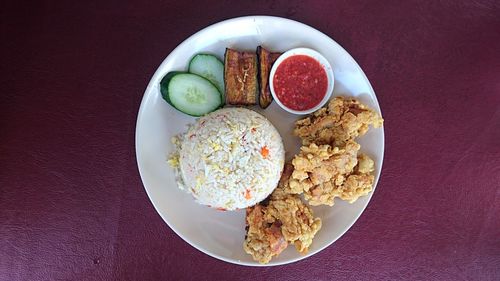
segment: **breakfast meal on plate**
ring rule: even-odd
[[[281,137],[275,128],[266,118],[252,110],[241,108],[223,108],[198,119],[195,124],[190,127],[188,131],[175,139],[179,151],[169,159],[171,165],[178,167],[178,184],[185,190],[192,194],[198,203],[220,209],[227,210],[241,209],[252,206],[266,198],[274,189],[277,185],[284,165],[284,149]]]
[[[362,196],[368,195],[373,190],[375,162],[367,155],[360,152],[361,146],[355,139],[366,134],[370,126],[377,128],[382,127],[383,119],[379,114],[354,98],[337,96],[333,98],[322,108],[329,98],[329,91],[333,86],[333,78],[328,78],[323,65],[313,57],[301,54],[279,59],[281,53],[271,52],[259,46],[255,53],[226,48],[223,62],[212,54],[197,54],[191,60],[187,71],[173,71],[166,74],[160,82],[160,91],[166,102],[183,113],[200,118],[190,125],[187,131],[173,138],[176,149],[168,161],[175,171],[178,186],[193,196],[198,203],[220,210],[228,211],[246,209],[246,233],[242,249],[263,265],[277,256],[291,244],[302,254],[307,252],[322,225],[321,218],[315,217],[311,206],[325,205],[333,206],[336,198],[352,203]],[[302,145],[298,153],[285,165],[285,149],[280,134],[266,117],[246,107],[258,106],[265,110],[275,97],[282,108],[297,114],[316,111],[290,125],[295,136],[301,139]]]

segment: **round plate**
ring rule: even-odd
[[[136,128],[136,155],[140,174],[146,191],[156,210],[173,231],[195,248],[213,257],[229,262],[242,265],[258,266],[251,256],[245,253],[242,246],[245,234],[245,211],[222,212],[197,204],[190,195],[177,188],[173,171],[166,161],[173,148],[171,137],[187,130],[187,124],[195,122],[194,118],[179,112],[166,103],[161,97],[159,85],[161,79],[167,72],[175,70],[186,70],[189,61],[194,54],[201,52],[213,53],[222,59],[226,47],[253,52],[260,45],[273,52],[283,52],[292,48],[305,47],[316,50],[327,58],[334,69],[335,85],[333,96],[354,96],[380,113],[380,109],[374,92],[366,76],[351,56],[338,44],[320,31],[301,23],[283,18],[264,16],[249,16],[219,22],[200,31],[188,38],[172,51],[159,67],[152,78],[145,92],[139,111]],[[324,206],[313,208],[315,216],[320,217],[323,223],[306,255],[300,255],[292,245],[267,265],[280,265],[300,260],[321,251],[343,235],[359,217],[369,202],[373,192],[352,204],[337,199],[333,207]],[[291,159],[299,150],[300,140],[292,134],[294,122],[301,117],[286,112],[274,102],[266,110],[254,109],[267,117],[276,127],[283,137],[287,159]],[[367,134],[357,140],[361,145],[361,151],[371,156],[376,163],[375,178],[375,187],[380,174],[384,150],[384,133],[382,129],[370,129]]]

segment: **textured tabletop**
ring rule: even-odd
[[[196,4],[191,1],[28,1],[1,1],[0,9],[0,280],[359,280],[500,280],[500,2],[494,1],[326,1],[206,1]],[[184,39],[209,24],[241,15],[276,15],[300,21],[324,32],[344,47],[360,64],[374,87],[385,119],[386,150],[381,177],[371,202],[356,224],[339,240],[320,253],[300,262],[280,267],[252,268],[233,265],[211,258],[188,245],[167,226],[153,208],[142,185],[136,164],[134,143],[135,123],[141,99],[150,78],[163,59]]]

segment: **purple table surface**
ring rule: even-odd
[[[185,1],[35,1],[2,1],[0,8],[1,103],[0,110],[0,280],[433,280],[500,280],[500,3],[496,1],[282,1],[206,1],[200,5]],[[188,245],[165,224],[152,206],[142,185],[136,164],[134,143],[135,123],[143,92],[156,68],[176,45],[205,26],[232,17],[263,14],[286,17],[306,23],[324,32],[342,45],[361,65],[375,89],[385,118],[386,150],[381,178],[371,203],[356,224],[338,241],[320,253],[303,261],[280,267],[253,268],[234,265],[211,258]]]

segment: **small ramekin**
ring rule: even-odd
[[[325,105],[330,98],[333,92],[334,84],[334,77],[333,70],[330,64],[326,58],[318,52],[312,49],[306,48],[295,48],[285,52],[276,60],[271,69],[270,74],[269,80],[270,90],[274,100],[279,106],[288,112],[293,114],[302,115],[309,114],[316,111]],[[313,108],[301,111],[296,110],[289,108],[282,103],[278,98],[274,90],[274,76],[279,65],[286,59],[290,57],[297,55],[305,55],[310,57],[318,61],[325,71],[327,78],[327,89],[325,94],[323,98],[320,103]]]

